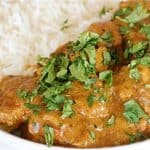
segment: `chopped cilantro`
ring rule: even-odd
[[[91,107],[96,99],[96,96],[94,94],[90,94],[87,99],[88,106]]]
[[[131,68],[135,68],[139,63],[140,65],[141,59],[136,59],[131,61],[129,67]]]
[[[133,99],[132,99],[128,101],[124,104],[124,112],[123,114],[126,119],[132,123],[138,123],[142,117],[143,118],[148,119],[148,115],[147,115],[139,104]]]
[[[137,82],[140,78],[140,74],[138,69],[136,68],[132,68],[134,69],[130,69],[129,76],[131,79],[135,79]]]
[[[150,67],[150,56],[144,56],[144,57],[136,59],[131,61],[129,66],[131,67],[129,68],[133,68],[140,64],[144,65],[145,66]]]
[[[147,38],[150,39],[150,24],[146,25],[143,25],[140,31],[145,34],[146,34]]]
[[[137,23],[146,18],[150,16],[150,14],[146,8],[142,8],[144,7],[140,4],[138,5],[137,6],[127,17],[123,18],[121,18],[117,16],[116,18],[126,23],[127,23],[131,24],[129,25],[132,26]]]
[[[90,86],[94,86],[93,85],[96,81],[98,79],[94,78],[89,78],[85,81],[84,88],[86,89],[90,89],[92,87]]]
[[[44,133],[45,141],[48,147],[51,147],[49,146],[53,145],[54,139],[54,129],[51,127],[47,125],[45,125],[44,128]]]
[[[112,86],[112,71],[110,70],[106,70],[108,71],[104,71],[100,73],[99,74],[99,79],[103,81],[105,81],[106,85],[111,86]]]
[[[54,63],[55,65],[55,58],[51,58],[53,59],[50,59],[48,63],[47,63],[43,69],[42,76],[41,75],[40,80],[41,82],[52,83],[52,81],[54,81],[56,77],[56,73],[54,69],[55,68]]]
[[[67,19],[65,20],[64,21],[62,25],[61,30],[62,31],[63,31],[68,28],[70,27],[69,22],[69,20]]]
[[[38,54],[37,62],[39,65],[44,66],[46,65],[49,59],[47,57],[43,57],[39,55]]]
[[[148,45],[148,44],[149,43],[145,42],[142,41],[138,43],[133,45],[130,49],[129,47],[129,53],[134,54],[140,51],[145,50],[147,49]]]
[[[17,95],[24,100],[29,100],[27,101],[32,102],[32,100],[33,100],[36,95],[37,97],[37,92],[38,91],[34,90],[32,92],[24,90],[20,90],[20,88],[17,92]]]
[[[107,101],[107,97],[105,95],[101,95],[99,98],[99,101],[103,103]]]
[[[88,77],[86,73],[86,69],[84,65],[84,61],[81,59],[79,58],[77,59],[71,64],[69,68],[72,75],[74,77],[80,81],[85,82],[83,81],[87,80]]]
[[[131,8],[127,7],[123,8],[122,8],[115,12],[114,16],[117,17],[115,16],[120,16],[118,17],[129,15],[130,11],[131,13]]]
[[[126,35],[130,33],[130,29],[129,28],[125,26],[121,26],[120,28],[120,32],[122,35]]]
[[[109,9],[105,7],[104,7],[100,10],[99,15],[101,17],[107,13],[107,11],[108,13],[110,9]]]
[[[129,59],[131,55],[133,55],[137,58],[139,58],[143,57],[148,48],[148,44],[149,45],[147,41],[142,41],[136,44],[132,45],[130,41],[128,41],[128,47],[125,51],[124,53],[124,57],[127,59],[128,57]]]
[[[114,125],[115,121],[115,116],[113,115],[107,120],[106,125],[106,126],[110,126]]]
[[[130,142],[133,143],[138,140],[140,140],[144,138],[145,140],[145,136],[140,132],[135,133],[137,134],[127,134],[129,137]]]
[[[74,112],[71,107],[73,103],[73,101],[71,100],[65,100],[64,103],[62,115],[61,117],[64,118],[72,116],[74,113]]]
[[[89,132],[89,136],[93,143],[95,141],[96,137],[96,135],[94,131],[90,130]]]
[[[111,55],[109,51],[104,51],[103,53],[104,65],[109,65],[111,62]]]
[[[23,105],[27,108],[32,110],[34,114],[35,112],[35,114],[39,113],[40,109],[41,111],[41,107],[38,105],[36,104],[26,103]]]
[[[98,87],[94,87],[94,93],[101,93],[101,91],[102,89]]]
[[[95,64],[96,54],[95,50],[95,46],[89,45],[85,48],[85,52],[87,53],[89,59],[89,63],[94,65]]]
[[[109,31],[108,31],[104,32],[105,33],[101,36],[102,40],[104,40],[106,42],[111,42],[113,37],[112,38],[112,33]]]
[[[97,45],[97,44],[99,40],[99,35],[98,34],[93,32],[87,31],[88,32],[84,32],[80,34],[80,36],[77,41],[72,43],[72,49],[75,51],[79,51],[84,48],[88,46],[86,45],[93,45],[93,46]]]
[[[140,64],[144,65],[148,67],[150,67],[150,56],[144,56],[144,57],[140,59]]]

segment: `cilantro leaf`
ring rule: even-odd
[[[140,59],[140,64],[144,65],[148,67],[150,67],[150,56],[144,56],[144,57]]]
[[[146,34],[147,38],[150,39],[150,24],[146,25],[143,25],[140,31],[141,32],[145,34]]]
[[[123,8],[122,8],[116,11],[114,15],[114,17],[119,16],[121,17],[122,16],[130,15],[128,14],[131,13],[131,8],[127,7]]]
[[[122,21],[130,24],[130,26],[132,26],[137,23],[146,18],[150,16],[150,14],[147,9],[143,8],[144,7],[140,4],[138,5],[137,6],[127,17],[123,18],[118,17],[116,18]]]
[[[24,100],[26,100],[30,102],[33,102],[31,101],[35,98],[34,97],[38,95],[37,90],[33,90],[32,92],[24,90],[19,89],[18,91],[17,89],[17,95]]]
[[[79,58],[77,59],[71,64],[69,68],[72,75],[74,77],[80,81],[83,81],[84,82],[88,77],[86,73],[86,69],[84,65],[84,63],[82,59]]]
[[[145,42],[142,41],[138,43],[133,45],[130,49],[129,47],[129,52],[132,54],[134,54],[140,51],[145,50],[146,50],[148,46],[148,42],[145,41]]]
[[[112,71],[110,70],[106,70],[108,71],[104,71],[100,73],[99,74],[99,79],[103,81],[105,81],[106,85],[111,86],[112,86]]]
[[[148,119],[148,115],[147,115],[139,104],[133,99],[130,100],[125,103],[124,104],[124,112],[123,114],[126,119],[132,123],[138,123],[142,117],[143,118]]]
[[[38,105],[36,104],[26,103],[23,105],[27,108],[32,110],[34,114],[35,112],[35,114],[39,113],[40,109],[41,111],[41,107]]]
[[[104,51],[103,53],[104,65],[109,65],[111,62],[111,55],[109,51]]]
[[[130,33],[130,29],[129,28],[125,26],[121,26],[120,28],[120,32],[122,35],[126,35]]]
[[[135,79],[137,82],[140,78],[140,74],[137,68],[132,68],[134,69],[130,69],[129,76],[131,79]]]
[[[44,66],[48,63],[49,59],[47,57],[43,57],[39,55],[38,54],[37,62],[39,65]]]
[[[88,45],[85,49],[86,54],[87,53],[89,60],[90,64],[93,64],[94,66],[96,57],[95,47],[91,45]]]
[[[93,84],[95,83],[97,79],[95,78],[88,78],[85,82],[84,88],[86,89],[90,89]]]
[[[49,146],[53,145],[54,139],[54,129],[51,127],[47,125],[45,125],[44,128],[44,133],[45,141],[48,147],[51,147]]]
[[[64,103],[62,115],[61,117],[64,118],[72,116],[74,114],[74,110],[73,112],[71,105],[73,104],[73,101],[71,100],[65,100]]]
[[[99,40],[99,35],[98,34],[93,32],[87,31],[88,32],[84,32],[80,34],[80,36],[76,42],[73,42],[72,47],[73,50],[75,51],[79,51],[84,48],[88,45],[93,45],[93,46],[97,45],[97,44]]]
[[[133,143],[138,140],[140,140],[144,138],[145,140],[145,136],[140,132],[135,133],[137,134],[127,134],[129,137],[130,142]]]
[[[108,31],[104,32],[105,33],[101,36],[102,40],[104,40],[106,42],[111,42],[113,37],[111,32],[109,31]]]
[[[112,126],[115,122],[115,116],[113,115],[107,120],[106,125],[107,126]]]
[[[88,106],[91,107],[96,99],[96,96],[92,94],[90,94],[87,99]]]
[[[107,101],[107,97],[105,95],[101,95],[99,98],[99,101],[104,103],[105,102]]]
[[[55,80],[56,76],[56,73],[54,69],[55,58],[50,59],[49,61],[43,69],[42,76],[40,77],[40,81],[43,82],[51,83],[51,82]]]
[[[144,57],[136,59],[131,61],[129,66],[131,67],[129,68],[133,68],[140,64],[144,65],[145,66],[150,67],[150,56],[144,56]]]
[[[99,15],[101,17],[107,13],[107,11],[108,13],[110,9],[109,9],[105,7],[104,7],[100,10]]]
[[[89,136],[93,143],[95,141],[96,137],[96,135],[94,131],[90,130],[89,132]]]
[[[65,22],[62,23],[62,26],[60,30],[63,31],[71,26],[70,25],[68,22],[70,21],[67,19],[63,21]]]

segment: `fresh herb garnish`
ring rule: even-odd
[[[80,36],[77,41],[72,43],[72,49],[75,51],[79,51],[85,48],[86,47],[88,46],[86,45],[93,45],[93,46],[97,45],[98,42],[100,37],[99,36],[97,33],[86,31],[88,32],[84,32],[80,34]]]
[[[88,106],[91,107],[93,104],[95,100],[96,102],[96,96],[95,95],[90,93],[90,94],[87,99]]]
[[[110,126],[114,125],[115,121],[115,116],[113,115],[107,120],[106,125],[107,127]]]
[[[54,129],[51,127],[47,125],[45,125],[44,128],[44,135],[46,144],[49,148],[52,144],[53,146],[54,138]]]
[[[84,60],[83,60],[80,58],[77,59],[73,62],[69,68],[72,75],[74,77],[80,81],[84,82],[85,81],[87,80],[88,76],[86,73],[86,69],[84,65]]]
[[[37,64],[42,65],[40,66],[44,66],[48,63],[49,59],[47,57],[43,57],[39,55],[38,54],[37,60]]]
[[[130,12],[131,14],[131,8],[127,7],[123,8],[122,8],[115,12],[114,17],[119,16],[120,17],[124,16],[129,15]]]
[[[23,105],[27,108],[32,110],[34,114],[35,112],[35,114],[39,113],[40,109],[41,111],[41,107],[39,105],[30,103],[26,103]]]
[[[140,64],[144,65],[145,66],[150,67],[150,56],[144,56],[144,57],[136,59],[131,61],[129,66],[131,67],[129,68],[133,68]]]
[[[113,37],[111,32],[109,31],[108,31],[104,32],[104,33],[101,37],[103,41],[108,42],[112,42]]]
[[[74,110],[73,112],[71,105],[72,107],[73,101],[71,100],[65,100],[64,103],[62,115],[61,117],[64,118],[72,116],[74,114]]]
[[[104,7],[100,10],[99,15],[101,17],[107,13],[107,11],[108,13],[110,9],[109,9],[105,7]]]
[[[93,86],[97,79],[98,78],[88,78],[85,82],[84,87],[85,89],[89,89]]]
[[[143,118],[148,119],[148,115],[147,115],[139,104],[133,99],[132,99],[128,101],[124,104],[124,112],[123,114],[124,116],[129,122],[134,123],[138,123],[142,117]]]
[[[142,41],[136,44],[132,45],[130,41],[128,41],[129,48],[126,49],[124,53],[124,57],[127,58],[128,58],[132,55],[137,56],[135,57],[139,58],[143,57],[148,48],[148,42],[146,41]]]
[[[142,8],[144,7],[140,4],[138,5],[137,6],[127,17],[123,18],[120,18],[118,15],[116,18],[124,22],[130,24],[128,25],[132,26],[137,23],[146,18],[150,16],[150,14],[146,8]]]
[[[103,103],[105,103],[107,101],[107,97],[105,95],[101,95],[98,100]]]
[[[138,140],[145,139],[145,136],[140,132],[135,133],[137,134],[128,134],[130,133],[126,134],[129,136],[130,143],[133,143]]]
[[[100,80],[105,82],[107,86],[112,86],[112,71],[110,70],[106,70],[108,71],[104,71],[100,73],[99,74],[99,78]]]
[[[126,35],[130,33],[130,29],[126,26],[121,26],[120,28],[120,32],[122,35]]]
[[[148,42],[145,41],[145,42],[142,41],[138,43],[133,45],[130,49],[129,47],[129,53],[134,54],[147,49],[148,45]]]
[[[68,28],[70,27],[69,20],[67,19],[65,20],[64,21],[62,25],[61,30],[62,31],[63,31]]]
[[[137,82],[140,78],[140,74],[138,69],[136,68],[132,68],[134,69],[130,69],[129,76],[131,79],[135,79]]]
[[[111,62],[111,55],[109,51],[104,51],[103,53],[104,65],[109,65]]]
[[[89,136],[93,143],[95,141],[96,137],[96,135],[94,131],[90,130],[89,132]]]
[[[144,33],[147,37],[149,40],[150,38],[150,24],[146,25],[143,25],[140,31],[140,32]]]
[[[37,90],[33,90],[31,93],[31,91],[21,90],[19,89],[17,92],[17,94],[21,99],[26,100],[30,102],[32,102],[32,100],[33,100],[36,95],[37,97]]]

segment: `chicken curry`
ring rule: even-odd
[[[33,76],[10,76],[4,77],[0,83],[0,128],[11,133],[16,130],[20,130],[22,137],[40,143],[45,143],[49,146],[53,145],[60,145],[64,146],[85,148],[90,147],[99,147],[121,145],[130,143],[150,138],[150,1],[129,1],[120,3],[120,7],[115,13],[111,21],[94,23],[84,32],[82,33],[76,41],[69,42],[57,49],[49,58],[39,57],[37,65],[37,69]]]

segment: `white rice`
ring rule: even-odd
[[[37,55],[47,56],[59,46],[71,40],[73,40],[92,23],[98,21],[106,21],[110,19],[114,11],[118,6],[120,0],[0,0],[0,77],[7,75],[31,74],[34,70],[32,66],[36,63]],[[107,8],[111,10],[103,16],[99,18],[99,12],[103,7]],[[69,27],[63,31],[61,31],[62,24],[67,18]]]

